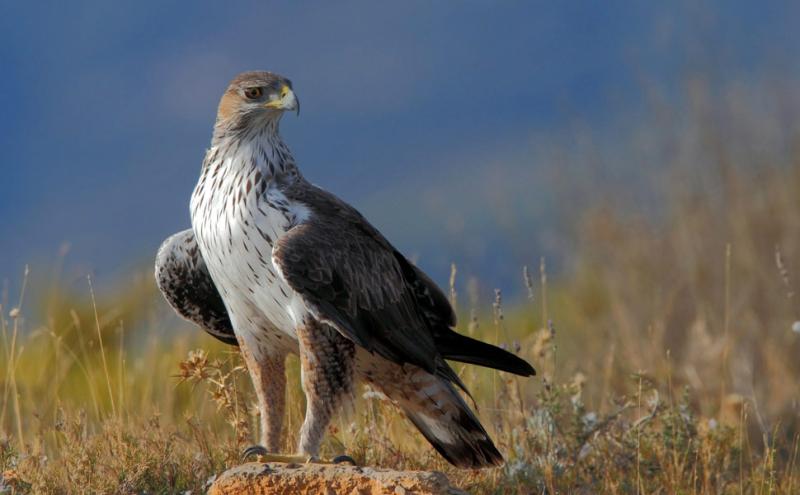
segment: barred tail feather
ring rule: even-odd
[[[419,396],[398,401],[400,406],[410,420],[430,443],[445,459],[456,467],[474,469],[501,465],[504,461],[502,456],[477,418],[450,383],[438,378],[440,390],[421,401]]]

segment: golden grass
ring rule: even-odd
[[[456,484],[476,493],[796,493],[798,484],[800,336],[791,328],[800,318],[796,281],[800,274],[800,152],[791,147],[764,163],[720,145],[722,138],[701,147],[708,152],[697,172],[664,159],[673,179],[663,214],[654,219],[598,204],[581,212],[574,237],[576,249],[567,269],[548,277],[545,264],[520,271],[521,299],[506,307],[499,291],[493,302],[461,297],[455,270],[449,292],[461,311],[462,331],[508,346],[533,362],[541,375],[530,380],[456,364],[457,369],[475,396],[484,422],[508,460],[502,469],[460,472],[445,464],[403,418],[387,405],[359,394],[353,411],[334,420],[323,448],[326,455],[346,452],[364,464],[444,470]],[[255,402],[238,354],[166,314],[147,273],[117,292],[78,297],[57,287],[25,295],[2,307],[0,466],[7,476],[6,486],[31,493],[201,493],[209,477],[238,462],[238,451],[255,440]],[[293,449],[304,408],[295,358],[290,363],[285,449]],[[706,125],[694,132],[697,138],[726,133]]]

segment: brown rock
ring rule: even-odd
[[[463,491],[453,488],[444,474],[437,472],[411,471],[398,471],[369,467],[352,466],[343,464],[331,465],[317,464],[247,463],[228,470],[218,476],[208,491],[208,495],[227,495],[240,494],[263,495],[418,495],[467,495]]]

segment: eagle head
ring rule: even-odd
[[[285,110],[296,111],[299,116],[300,103],[292,88],[292,84],[290,80],[278,74],[262,71],[252,71],[239,74],[231,81],[221,99],[218,109],[217,126],[233,127],[240,124],[263,120],[264,122],[277,121]]]

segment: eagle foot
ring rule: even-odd
[[[264,447],[260,445],[254,445],[247,448],[242,452],[241,457],[242,462],[246,462],[250,458],[255,457],[258,462],[277,462],[291,464],[304,464],[310,462],[315,462],[311,456],[299,454],[295,455],[289,454],[271,453]]]
[[[324,460],[317,457],[300,454],[293,455],[289,454],[270,453],[267,449],[259,445],[254,445],[245,449],[241,455],[242,462],[246,462],[250,458],[255,456],[259,462],[277,462],[291,464],[306,464],[310,463],[319,464],[342,464],[346,463],[356,467],[357,464],[353,458],[347,455],[339,455],[330,460]]]
[[[254,456],[261,457],[269,455],[269,451],[264,447],[260,445],[253,445],[248,447],[244,450],[240,456],[240,460],[245,463],[249,458]]]

